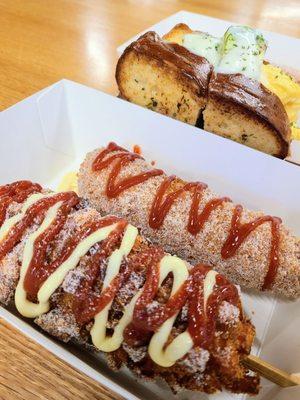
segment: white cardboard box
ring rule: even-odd
[[[228,28],[232,25],[240,25],[235,21],[228,21],[185,11],[180,11],[165,19],[139,33],[118,47],[117,51],[120,56],[126,47],[144,33],[148,31],[154,31],[161,36],[173,28],[177,23],[185,23],[193,29],[207,32],[217,37],[221,37]],[[265,58],[267,60],[275,65],[287,67],[300,72],[300,39],[295,38],[269,31],[261,30],[268,43],[268,47]],[[293,141],[291,145],[291,154],[288,159],[300,165],[300,141]],[[300,126],[300,115],[299,113],[298,122]]]
[[[227,195],[251,208],[260,209],[272,214],[281,216],[286,224],[298,235],[300,234],[299,190],[300,168],[294,165],[209,133],[204,134],[198,129],[84,86],[63,80],[0,113],[0,184],[19,179],[30,179],[55,189],[62,176],[67,172],[78,168],[87,151],[103,145],[112,140],[129,148],[134,144],[139,144],[146,159],[155,160],[160,167],[171,173],[175,173],[189,180],[203,180],[219,193]],[[243,293],[244,307],[256,326],[257,336],[253,352],[277,366],[292,372],[300,371],[300,342],[299,337],[300,323],[299,302],[278,301],[264,294],[256,295]],[[75,367],[128,399],[154,400],[163,398],[176,399],[162,383],[136,383],[128,371],[117,373],[110,372],[102,358],[60,343],[39,332],[32,324],[18,317],[16,313],[0,307],[0,315],[26,334]],[[274,399],[295,400],[300,398],[300,388],[282,390],[270,383],[263,380],[263,388],[257,399]],[[184,392],[176,398],[193,400],[207,398],[203,395]],[[240,399],[244,397],[224,393],[210,398],[223,399]]]

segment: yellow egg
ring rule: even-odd
[[[77,193],[78,193],[77,176],[77,172],[69,172],[63,177],[59,185],[58,186],[57,191],[61,192],[68,191],[73,191]]]
[[[300,140],[300,128],[296,126],[292,126],[291,128],[291,132],[292,138],[296,140]]]
[[[262,68],[261,83],[278,96],[283,104],[288,115],[291,126],[291,131],[292,139],[296,139],[300,140],[300,127],[297,126],[297,120],[300,114],[300,84],[296,82],[296,80],[286,73],[280,68],[269,64],[263,64]]]

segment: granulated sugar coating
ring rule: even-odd
[[[19,278],[19,268],[16,268],[16,265],[21,265],[23,253],[25,242],[29,235],[33,233],[37,228],[41,222],[41,220],[36,220],[33,225],[26,229],[20,241],[17,245],[13,247],[12,251],[7,254],[0,262],[0,303],[8,304],[13,296],[15,288]],[[20,204],[13,202],[9,208],[7,214],[7,218],[12,217],[18,213],[21,208]]]
[[[116,197],[108,198],[106,194],[108,179],[115,161],[101,171],[92,171],[92,164],[96,157],[102,149],[98,149],[88,154],[81,166],[78,179],[79,194],[89,200],[91,205],[104,214],[113,214],[126,218],[133,224],[140,227],[142,233],[154,243],[161,245],[167,251],[195,264],[200,262],[212,266],[219,272],[228,277],[231,281],[244,287],[261,290],[270,264],[270,257],[272,233],[270,221],[263,223],[250,233],[232,257],[225,259],[221,257],[221,250],[230,231],[232,217],[235,205],[229,202],[224,202],[213,211],[201,230],[196,236],[189,233],[187,228],[192,199],[191,193],[186,191],[174,202],[167,214],[162,225],[159,229],[152,229],[149,225],[149,216],[152,204],[158,189],[162,182],[166,178],[165,174],[151,178],[124,191]],[[295,298],[300,295],[300,259],[299,255],[300,241],[294,237],[282,223],[279,229],[280,234],[279,245],[279,264],[277,273],[271,288],[274,293],[289,297]],[[117,181],[149,171],[154,168],[142,159],[136,159],[122,168]],[[209,201],[219,197],[208,188],[203,191],[199,206],[200,213]],[[264,213],[244,209],[240,223],[250,222]],[[177,179],[172,190],[182,187],[185,182]],[[114,151],[115,155],[121,151]]]
[[[210,353],[206,350],[199,347],[196,347],[189,352],[187,356],[180,361],[181,364],[185,366],[193,373],[199,372],[203,372],[205,369],[210,356]]]
[[[231,304],[225,301],[221,304],[221,305],[219,309],[219,316],[220,322],[225,323],[229,323],[233,324],[237,322],[239,318],[240,312],[238,308]]]
[[[50,335],[54,336],[65,342],[72,340],[70,339],[76,340],[83,341],[80,335],[80,327],[76,323],[76,321],[73,315],[67,312],[63,308],[57,307],[47,313],[42,315],[35,319],[35,323],[40,326],[43,330],[47,331]]]
[[[129,346],[128,344],[124,342],[122,345],[122,347],[126,352],[129,356],[132,361],[136,363],[141,361],[142,359],[146,357],[147,353],[147,346],[141,346],[137,348]]]
[[[5,305],[12,305],[19,295],[14,296],[18,283],[22,283],[26,298],[25,304],[40,302],[40,291],[44,284],[49,283],[49,278],[69,259],[75,260],[62,275],[62,279],[45,300],[46,308],[34,314],[36,324],[51,335],[65,342],[70,341],[97,352],[101,347],[97,345],[92,334],[95,320],[104,309],[109,306],[103,325],[105,329],[105,340],[109,340],[120,327],[122,318],[126,315],[128,319],[117,346],[105,352],[110,366],[115,369],[126,366],[141,379],[164,379],[173,391],[187,389],[212,393],[223,388],[238,393],[242,392],[256,394],[259,387],[259,377],[255,375],[251,377],[248,370],[243,364],[243,360],[250,352],[255,333],[254,327],[243,313],[241,303],[234,286],[222,278],[234,294],[229,300],[233,303],[217,301],[216,312],[205,318],[199,314],[198,323],[205,334],[201,347],[196,342],[195,336],[190,332],[190,320],[196,321],[197,317],[191,315],[189,309],[194,300],[193,271],[202,272],[199,284],[205,287],[204,278],[211,270],[203,265],[196,268],[184,261],[182,267],[186,266],[186,275],[180,285],[183,295],[182,304],[176,297],[172,308],[167,304],[171,301],[173,284],[177,280],[175,272],[169,273],[158,286],[149,284],[157,268],[159,275],[162,260],[167,255],[160,246],[155,246],[138,233],[130,252],[121,258],[116,277],[119,281],[119,286],[113,287],[114,279],[104,288],[107,277],[111,274],[111,265],[115,266],[112,254],[119,254],[120,248],[128,223],[123,219],[115,217],[104,217],[85,202],[81,201],[65,214],[60,230],[53,236],[46,236],[56,227],[60,215],[58,210],[50,224],[43,230],[46,212],[41,213],[39,217],[33,219],[12,247],[0,261],[0,302]],[[182,356],[178,355],[170,366],[165,367],[151,354],[150,345],[153,336],[171,317],[172,325],[167,338],[162,343],[162,353],[181,333],[189,333],[193,342]],[[88,245],[84,250],[76,251],[85,239],[89,239],[95,233],[99,233],[103,226],[112,229],[110,234],[102,239],[87,241]],[[20,269],[27,263],[29,270],[29,283],[38,285],[35,292],[20,280]],[[148,297],[142,307],[135,307],[127,314],[129,306],[136,295]],[[21,204],[12,204],[7,211],[6,220],[20,212]],[[203,309],[202,314],[207,312],[204,298],[200,298]],[[34,242],[28,239],[41,228]],[[45,278],[37,283],[36,278],[42,272]],[[101,303],[105,297],[111,295],[106,305]],[[30,265],[35,257],[39,260],[39,264]],[[89,314],[86,319],[81,319],[87,310]],[[142,310],[142,318],[134,315]],[[34,249],[29,254],[23,249]],[[42,235],[43,241],[35,241]],[[157,318],[165,317],[157,324]],[[38,259],[40,253],[44,256]],[[77,242],[76,237],[82,238]]]

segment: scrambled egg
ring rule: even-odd
[[[282,102],[288,115],[291,127],[291,131],[292,139],[296,139],[300,140],[300,124],[297,125],[297,121],[300,116],[300,84],[296,82],[296,80],[286,73],[279,68],[270,64],[263,64],[262,67],[261,83],[278,96]]]
[[[57,189],[58,192],[71,191],[78,193],[77,176],[77,172],[69,172],[63,177]]]

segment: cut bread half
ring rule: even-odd
[[[206,59],[190,52],[183,47],[176,44],[166,43],[153,32],[148,32],[127,48],[119,59],[116,70],[116,77],[121,97],[129,101],[190,124],[195,125],[202,111],[206,105],[209,79],[212,72],[212,67]]]
[[[233,140],[269,154],[281,158],[285,158],[289,153],[290,131],[287,114],[279,98],[257,81],[246,77],[240,74],[215,74],[214,72],[209,84],[209,93],[207,105],[203,113],[204,123],[204,129],[208,131]]]

